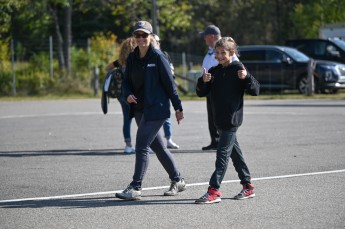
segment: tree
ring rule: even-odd
[[[192,25],[192,16],[193,14],[192,9],[193,7],[191,2],[187,0],[156,0],[157,6],[158,23],[161,39],[163,42],[164,47],[169,47],[164,44],[171,44],[171,43],[182,39],[186,42],[188,42],[188,38],[181,37],[182,34],[190,29]],[[146,20],[152,23],[151,17],[152,1],[144,0],[115,0],[110,6],[112,10],[112,14],[114,18],[114,29],[116,29],[115,33],[121,38],[125,38],[131,35],[132,28],[135,22],[139,20]],[[122,33],[118,32],[119,28]]]
[[[12,19],[13,19],[15,13],[19,11],[24,5],[26,5],[28,0],[3,0],[0,4],[0,38],[4,39],[9,37],[12,35],[9,35],[12,23]]]
[[[202,55],[206,48],[203,39],[199,36],[199,32],[204,30],[207,25],[216,24],[221,30],[223,36],[233,36],[239,45],[254,44],[284,44],[286,39],[301,37],[316,37],[320,26],[325,24],[345,21],[345,2],[341,0],[293,0],[289,1],[281,0],[217,0],[156,0],[159,30],[163,48],[168,51],[183,52]],[[54,41],[58,44],[59,64],[61,69],[67,69],[70,74],[70,47],[82,39],[86,46],[86,40],[98,32],[115,34],[119,41],[130,36],[133,24],[139,20],[147,20],[151,22],[152,0],[35,0],[2,0],[0,4],[0,36],[3,40],[14,36],[18,48],[23,46],[23,56],[28,57],[47,44],[49,35],[54,34]]]
[[[295,37],[304,38],[313,38],[318,37],[318,32],[320,27],[326,24],[340,22],[345,22],[345,2],[342,0],[307,0],[300,3],[296,4],[292,12],[290,17],[293,22],[292,30]]]
[[[66,70],[67,76],[68,78],[71,74],[71,62],[70,55],[71,57],[72,35],[71,27],[72,21],[72,0],[52,0],[47,2],[47,6],[52,20],[54,24],[55,31],[58,43],[59,65],[62,72],[66,72],[63,70]],[[62,24],[64,27],[64,34],[61,28]]]

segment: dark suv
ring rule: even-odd
[[[252,45],[248,46],[240,46],[239,49],[240,59],[248,69],[260,83],[262,90],[273,90],[298,89],[300,93],[306,93],[307,86],[308,64],[310,58],[301,52],[294,48],[284,46],[266,45]],[[316,92],[335,92],[340,88],[345,88],[345,65],[339,63],[333,62],[316,60],[316,65],[314,73],[315,89]]]
[[[289,46],[294,47],[308,56],[316,59],[333,61],[343,63],[345,63],[345,41],[338,39],[295,39],[286,41],[286,45]]]

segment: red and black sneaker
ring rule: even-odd
[[[254,190],[254,186],[250,183],[246,184],[245,185],[244,183],[243,188],[240,193],[233,197],[235,198],[233,199],[240,200],[251,198],[255,196]]]
[[[196,200],[195,201],[196,204],[204,204],[217,203],[221,202],[221,197],[220,199],[221,194],[222,193],[217,190],[219,189],[209,187],[207,193],[203,195],[203,196]]]

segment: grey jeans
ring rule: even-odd
[[[166,119],[150,121],[145,120],[144,114],[136,111],[135,118],[138,128],[136,138],[136,144],[135,148],[136,154],[135,169],[133,177],[133,180],[130,185],[135,188],[141,188],[142,182],[148,167],[149,161],[149,146],[155,152],[158,159],[168,174],[171,181],[180,181],[181,178],[179,170],[177,168],[175,160],[172,154],[166,147],[164,143],[162,133],[161,135],[160,130]]]

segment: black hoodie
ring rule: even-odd
[[[243,98],[245,90],[249,95],[258,96],[260,86],[258,81],[247,71],[247,75],[245,79],[239,79],[237,72],[243,68],[243,63],[236,61],[225,67],[220,64],[209,69],[209,72],[212,76],[212,80],[204,84],[202,76],[198,80],[196,90],[196,94],[200,97],[210,95],[211,103],[214,116],[214,122],[217,129],[224,130],[228,130],[234,127],[238,127],[242,124],[243,118]]]

